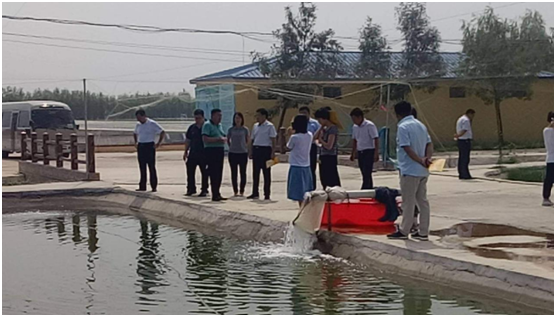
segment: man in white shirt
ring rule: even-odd
[[[353,161],[357,158],[363,181],[361,189],[374,189],[372,176],[373,164],[379,160],[379,137],[376,125],[371,121],[364,118],[363,110],[356,108],[351,111],[350,115],[354,124],[352,130],[353,145],[350,159]]]
[[[137,152],[140,171],[140,179],[138,191],[146,191],[147,179],[146,171],[148,165],[150,176],[150,184],[153,192],[157,192],[157,186],[158,182],[155,164],[156,152],[156,148],[158,148],[164,139],[165,135],[165,132],[161,126],[155,121],[148,118],[144,110],[138,109],[135,114],[138,122],[135,128],[134,135],[134,141]],[[158,141],[155,145],[156,135],[160,135]]]
[[[275,155],[274,151],[275,147],[277,134],[274,125],[267,120],[268,116],[268,110],[261,108],[256,111],[256,118],[257,122],[254,126],[251,134],[252,140],[250,147],[249,157],[253,160],[253,187],[252,194],[246,198],[253,199],[259,199],[259,183],[261,169],[263,173],[264,183],[264,192],[265,200],[270,200],[271,184],[271,168],[266,168],[266,162],[269,160],[274,159]]]
[[[476,111],[472,109],[468,109],[464,115],[460,117],[457,121],[456,128],[456,135],[455,133],[454,138],[458,143],[459,156],[458,161],[458,169],[459,179],[473,179],[469,172],[470,154],[472,146],[473,133],[472,132],[472,121]]]

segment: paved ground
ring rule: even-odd
[[[2,177],[15,176],[18,174],[18,167],[17,160],[13,159],[3,159],[2,162]]]

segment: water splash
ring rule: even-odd
[[[302,230],[290,222],[286,228],[285,232],[284,241],[284,246],[289,249],[290,249],[295,253],[306,253],[314,249],[314,244],[317,240],[315,235],[310,234]]]

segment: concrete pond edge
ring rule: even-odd
[[[377,241],[367,240],[354,236],[325,231],[318,233],[319,248],[326,253],[355,262],[374,266],[390,274],[399,274],[429,282],[433,282],[468,292],[505,300],[512,303],[550,310],[554,310],[554,280],[520,273],[484,265],[453,259],[424,252],[406,249]],[[283,240],[288,223],[239,212],[233,212],[186,201],[179,201],[145,193],[129,191],[118,187],[45,190],[29,190],[17,191],[12,187],[11,191],[2,193],[4,213],[23,207],[27,204],[45,206],[44,201],[58,199],[68,209],[72,208],[91,209],[90,204],[83,204],[82,199],[92,202],[99,202],[105,211],[109,212],[157,219],[170,224],[174,223],[208,234],[220,234],[224,236],[266,242],[279,242]],[[72,198],[82,202],[72,204]],[[27,198],[29,202],[25,203],[22,198]]]

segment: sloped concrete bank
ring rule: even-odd
[[[459,259],[440,256],[423,251],[408,249],[381,242],[355,236],[323,231],[319,235],[319,248],[324,252],[356,262],[374,266],[390,275],[401,275],[439,284],[452,288],[485,296],[497,301],[503,300],[513,304],[527,305],[537,310],[553,311],[554,304],[554,283],[553,279],[519,273],[495,267],[470,262]],[[195,230],[205,234],[216,234],[228,237],[269,242],[282,240],[288,223],[240,212],[232,212],[185,201],[163,198],[146,193],[138,193],[118,188],[107,188],[41,191],[32,190],[18,191],[12,187],[9,192],[3,191],[3,213],[25,210],[54,210],[101,211],[136,216],[171,225]]]
[[[251,239],[259,241],[270,241],[277,242],[283,239],[287,223],[247,214],[227,211],[184,201],[178,201],[159,197],[145,193],[139,193],[117,188],[78,188],[80,189],[56,190],[50,190],[2,191],[2,213],[9,213],[24,210],[48,210],[97,211],[144,217],[155,221],[196,230],[206,234],[216,234],[241,239]]]
[[[319,240],[319,247],[322,251],[354,262],[371,264],[392,274],[401,275],[433,282],[487,296],[506,300],[516,304],[531,306],[553,310],[554,304],[554,280],[515,272],[507,270],[460,260],[393,246],[381,242],[363,239],[355,236],[340,234],[333,232],[323,231],[318,234]]]

